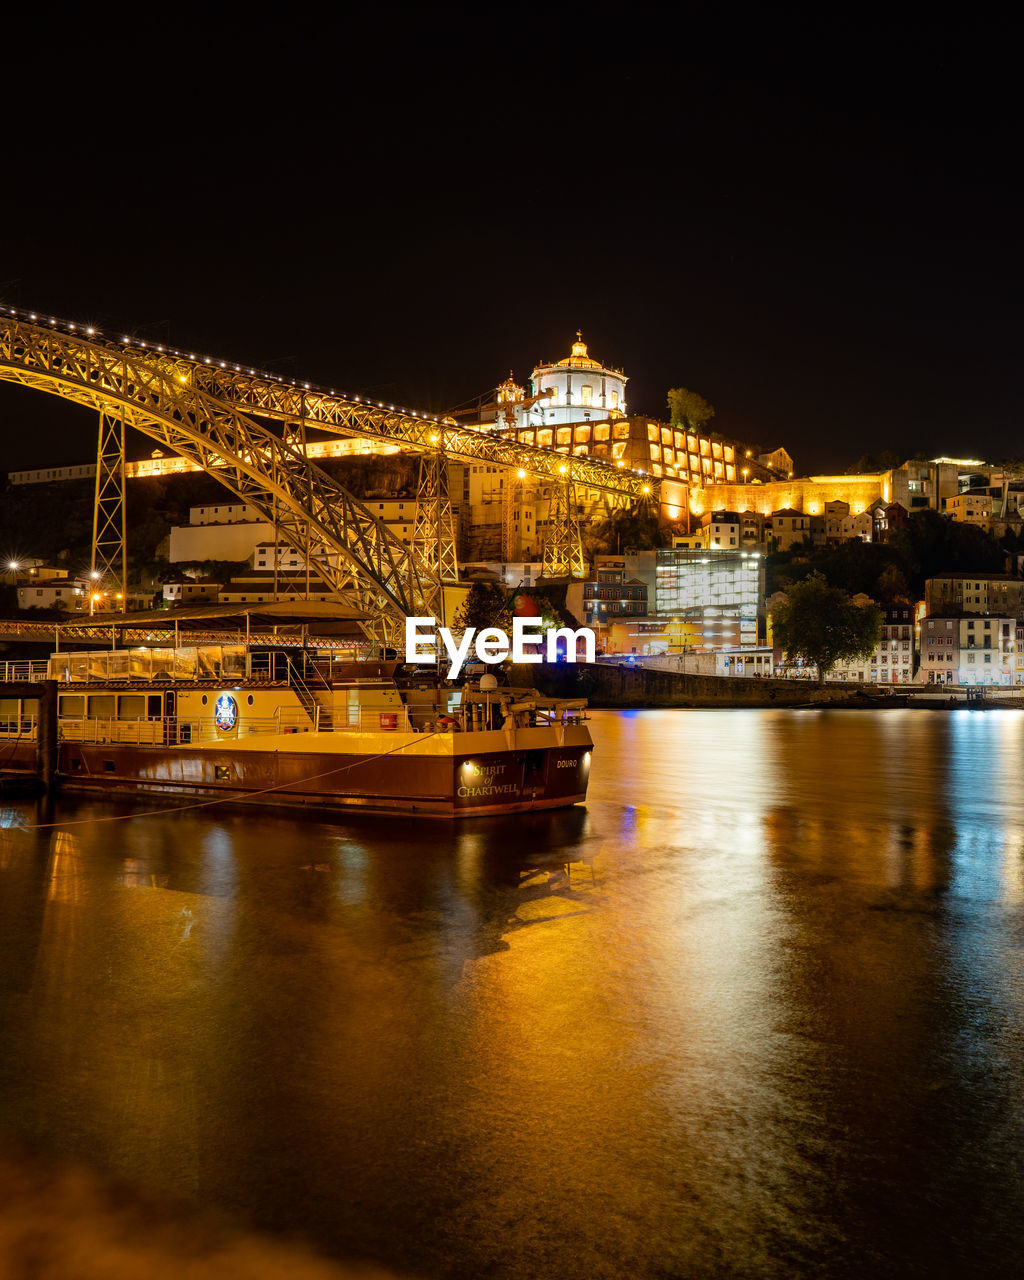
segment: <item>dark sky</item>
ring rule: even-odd
[[[648,6],[591,7],[495,7],[470,17],[442,8],[393,6],[344,18],[299,5],[268,22],[247,8],[213,19],[163,5],[149,17],[104,10],[68,29],[50,15],[5,27],[6,144],[0,174],[0,294],[11,302],[274,368],[346,390],[436,412],[485,393],[512,369],[524,381],[535,362],[564,356],[578,326],[596,357],[627,370],[631,408],[661,415],[668,386],[687,385],[715,403],[719,430],[771,446],[786,444],[802,471],[843,468],[865,451],[1021,455],[1020,100],[1011,32],[975,19],[963,25],[857,24],[849,17],[751,22],[739,8],[680,7],[656,18]],[[1,468],[88,458],[94,446],[90,416],[43,396],[0,385]]]

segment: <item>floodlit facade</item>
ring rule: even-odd
[[[969,491],[968,492],[948,498],[945,505],[946,514],[954,521],[988,527],[993,519],[993,499],[988,493]]]
[[[732,551],[708,551],[677,548],[657,552],[656,610],[665,623],[668,652],[678,652],[688,648],[721,649],[757,646],[758,624],[764,601],[764,560],[758,552]]]
[[[482,412],[480,425],[524,444],[553,449],[574,456],[597,458],[667,480],[678,480],[691,487],[717,483],[730,484],[740,479],[771,479],[774,474],[764,463],[739,454],[737,444],[712,433],[693,431],[645,416],[627,416],[625,373],[593,359],[579,333],[569,355],[559,361],[537,365],[531,374],[529,395],[510,378],[497,389],[495,404]]]
[[[594,578],[581,582],[573,582],[568,589],[566,604],[569,611],[585,625],[599,627],[619,620],[646,617],[648,610],[648,589],[645,583],[628,572],[624,562],[607,561],[597,567]]]
[[[162,594],[164,601],[171,605],[190,604],[216,603],[221,589],[221,584],[213,579],[192,579],[185,577],[166,580],[162,585]]]
[[[959,618],[943,616],[939,614],[925,617],[921,620],[920,631],[921,655],[919,681],[923,683],[959,684],[959,641],[960,637]]]
[[[18,609],[65,609],[71,611],[79,611],[88,606],[87,579],[62,577],[17,586]]]
[[[822,536],[824,532],[824,522],[805,513],[791,508],[785,508],[774,512],[765,521],[765,530],[769,548],[776,552],[785,552],[811,538],[819,525]]]
[[[582,341],[582,335],[579,331],[569,356],[555,363],[535,367],[531,376],[531,392],[537,403],[527,411],[534,421],[545,426],[560,425],[590,416],[600,419],[626,415],[625,385],[628,379],[622,371],[605,366],[588,355],[587,344]]]

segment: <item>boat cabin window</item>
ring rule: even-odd
[[[88,699],[88,713],[90,717],[106,717],[111,718],[115,716],[116,695],[111,694],[90,695]]]
[[[81,718],[85,716],[86,704],[85,695],[62,695],[59,699],[59,715],[63,717],[74,717]]]
[[[118,718],[123,719],[143,719],[146,715],[146,694],[120,694],[118,698]]]
[[[162,695],[158,694],[148,695],[148,704],[147,715],[151,718],[159,718],[162,714]]]

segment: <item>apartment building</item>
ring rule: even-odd
[[[648,591],[646,583],[630,575],[624,562],[607,561],[597,566],[594,577],[585,581],[571,583],[567,589],[566,608],[586,626],[600,626],[624,619],[637,619],[648,614]]]
[[[953,615],[959,612],[982,615],[1024,616],[1024,581],[1007,574],[984,575],[961,573],[945,573],[927,580],[925,586],[925,611],[927,615],[940,614]]]
[[[947,616],[926,616],[921,622],[921,658],[919,682],[957,685],[1010,685],[1017,681],[1017,621],[1015,617]]]
[[[907,684],[913,679],[915,651],[914,632],[914,608],[907,603],[884,608],[881,635],[875,650],[869,657],[842,660],[836,664],[830,676],[832,680],[889,684]]]

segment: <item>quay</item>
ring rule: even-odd
[[[707,675],[686,673],[623,660],[576,667],[556,664],[516,667],[510,677],[515,684],[529,678],[548,696],[569,696],[572,691],[587,698],[590,707],[612,709],[682,708],[798,708],[814,707],[871,709],[906,707],[933,710],[1024,708],[1024,687],[976,687],[913,685],[889,685],[831,682],[819,687],[814,680]]]

